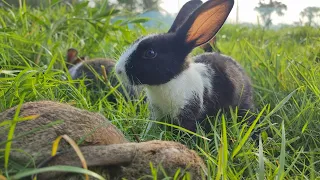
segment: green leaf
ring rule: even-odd
[[[223,166],[222,165],[223,169],[223,178],[226,178],[227,173],[228,161],[228,152],[229,154],[228,148],[227,131],[225,119],[225,117],[226,116],[222,115],[222,142],[223,140],[222,144],[223,152],[222,150],[223,154],[223,158],[222,162]]]
[[[285,130],[284,121],[282,121],[282,135],[281,139],[282,139],[281,145],[280,156],[280,167],[277,175],[277,179],[281,180],[282,179],[284,178],[284,172],[285,160],[286,154],[285,149],[286,141],[285,134]]]
[[[301,133],[304,133],[306,129],[308,126],[309,122],[307,121],[304,125],[301,131]]]
[[[276,105],[276,106],[270,113],[266,115],[263,121],[268,118],[275,113],[285,105],[290,99],[297,90],[297,89],[295,90],[288,95]]]
[[[233,150],[232,155],[232,159],[234,158],[241,149],[245,143],[249,138],[252,132],[255,127],[256,123],[258,122],[262,115],[265,110],[266,110],[267,106],[265,106],[258,115],[251,125],[248,130],[243,137],[237,147]]]
[[[262,180],[266,179],[265,178],[265,173],[264,162],[263,147],[261,135],[259,135],[259,178],[257,179]]]
[[[4,166],[6,170],[8,169],[9,159],[11,149],[12,141],[11,141],[13,138],[16,125],[17,122],[16,121],[18,118],[20,111],[22,105],[24,101],[25,94],[23,94],[19,104],[16,109],[16,111],[14,115],[14,118],[11,124],[7,138],[7,142],[5,148],[5,159]]]

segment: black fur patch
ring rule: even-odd
[[[185,59],[191,50],[192,49],[184,48],[183,40],[179,40],[175,38],[174,34],[165,34],[163,35],[152,36],[149,38],[145,39],[140,42],[137,48],[130,56],[125,66],[126,72],[129,79],[132,84],[137,84],[158,85],[166,83],[175,77],[183,71],[185,66]],[[144,54],[146,50],[152,48],[157,54],[156,58],[150,59],[144,58]]]
[[[199,117],[201,115],[200,108],[200,97],[196,95],[194,95],[190,100],[189,98],[189,103],[184,107],[180,110],[181,112],[178,116],[178,124],[182,127],[195,132],[196,130],[196,121]]]
[[[229,57],[223,56],[217,53],[207,53],[195,60],[196,63],[204,63],[211,67],[215,72],[214,78],[212,79],[213,89],[212,88],[213,94],[209,98],[207,94],[204,99],[204,103],[206,108],[206,113],[200,118],[205,118],[207,114],[207,116],[215,116],[220,109],[225,112],[229,112],[229,107],[235,108],[237,105],[240,110],[239,115],[243,115],[241,112],[251,110],[253,106],[252,97],[252,89],[250,80],[242,68],[239,64]]]
[[[205,64],[209,67],[214,71],[214,75],[211,80],[212,86],[212,94],[210,95],[208,89],[205,89],[203,97],[204,112],[200,112],[200,108],[199,104],[200,100],[198,96],[194,96],[184,108],[182,108],[180,113],[178,117],[178,121],[181,126],[188,129],[192,131],[196,131],[196,123],[200,124],[208,117],[215,117],[221,109],[224,112],[228,113],[230,107],[235,108],[237,105],[239,109],[239,116],[243,116],[249,110],[253,110],[252,90],[251,83],[249,77],[245,73],[239,64],[230,58],[216,53],[207,53],[199,56],[195,59],[195,63],[201,63]],[[207,133],[211,131],[210,127],[208,123],[202,125]],[[242,92],[240,97],[238,95],[240,91]],[[243,87],[240,89],[237,87]]]

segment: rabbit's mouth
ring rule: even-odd
[[[124,68],[118,68],[120,67],[116,65],[115,70],[117,76],[121,81],[122,83],[126,84],[130,84],[130,82],[128,78],[127,74]]]

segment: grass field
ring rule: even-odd
[[[133,19],[111,21],[111,18],[123,16],[122,12],[109,10],[104,6],[94,9],[85,8],[86,3],[75,6],[62,6],[55,4],[43,10],[31,9],[25,6],[19,9],[0,9],[0,112],[19,103],[23,97],[24,102],[39,100],[54,100],[67,103],[73,103],[77,107],[101,113],[113,122],[117,127],[123,131],[128,139],[135,141],[135,135],[144,141],[154,139],[181,141],[199,153],[208,165],[210,179],[320,179],[320,173],[320,30],[310,27],[289,27],[278,30],[265,30],[259,27],[250,28],[239,25],[225,25],[218,35],[218,46],[224,54],[231,56],[240,62],[252,79],[257,113],[262,116],[261,121],[252,128],[262,128],[261,139],[257,145],[247,135],[253,129],[239,123],[235,118],[212,118],[213,122],[212,133],[204,135],[212,141],[199,138],[198,145],[191,143],[185,138],[171,136],[170,131],[162,131],[156,127],[148,134],[144,136],[149,114],[147,105],[140,102],[127,103],[121,100],[114,106],[105,99],[109,92],[101,90],[99,94],[93,94],[81,83],[80,87],[75,87],[75,81],[71,80],[64,63],[66,50],[71,47],[75,47],[83,54],[92,57],[109,57],[117,59],[127,46],[138,37],[156,31],[144,29],[140,23],[146,19]],[[5,163],[4,158],[4,149],[0,149],[0,175],[8,178],[26,171],[23,164]],[[196,49],[193,54],[201,53],[201,49]],[[127,27],[129,23],[134,26],[131,30]],[[165,32],[166,28],[157,31]]]

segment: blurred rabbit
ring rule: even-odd
[[[96,92],[100,90],[106,90],[112,88],[108,85],[115,87],[120,84],[117,78],[113,71],[114,70],[115,62],[114,60],[105,58],[100,58],[90,59],[84,56],[82,57],[78,57],[78,52],[75,48],[71,48],[67,50],[67,60],[66,64],[72,79],[80,79],[84,77],[86,78],[85,81],[86,86],[92,91]],[[132,100],[139,97],[139,96],[142,91],[143,90],[129,85],[120,85],[118,89],[121,95],[127,99]],[[109,101],[116,102],[116,97],[113,95],[109,97]],[[102,79],[98,77],[103,77],[108,79]],[[130,96],[128,97],[126,96],[126,92]],[[104,66],[104,69],[101,67]]]
[[[80,145],[80,149],[86,160],[88,167],[105,175],[110,179],[118,179],[122,178],[133,179],[137,179],[145,175],[151,175],[150,161],[156,169],[160,164],[169,176],[174,176],[177,170],[185,170],[191,173],[192,179],[200,179],[206,169],[203,161],[193,150],[189,150],[186,146],[176,142],[160,141],[153,141],[138,143],[129,143],[122,133],[104,117],[99,114],[76,108],[69,105],[52,101],[39,101],[35,102],[29,102],[22,104],[19,114],[19,118],[36,117],[32,120],[22,121],[17,123],[15,129],[15,136],[12,141],[12,149],[10,155],[10,159],[19,163],[29,163],[31,158],[38,167],[61,165],[68,165],[81,167],[81,163],[74,151],[64,140],[60,143],[57,155],[51,157],[51,151],[52,143],[58,136],[66,134],[76,142],[83,140]],[[39,175],[37,179],[80,179],[79,174],[68,174],[61,172],[47,172]],[[13,120],[18,107],[16,106],[0,113],[0,123]],[[9,127],[2,127],[0,131],[6,135],[0,137],[0,142],[6,142]],[[158,170],[158,178],[165,177],[161,170]],[[53,123],[57,120],[62,120],[64,123]],[[20,148],[24,153],[12,150]],[[1,144],[0,148],[4,148],[5,144]]]
[[[82,140],[84,137],[82,145],[104,145],[122,143],[128,142],[124,135],[113,124],[100,114],[82,110],[67,104],[51,101],[39,101],[35,102],[29,102],[22,104],[19,114],[20,118],[37,115],[35,119],[26,121],[18,122],[15,128],[15,136],[12,142],[12,149],[22,149],[25,153],[12,150],[9,158],[22,163],[26,163],[30,161],[30,157],[24,153],[29,154],[33,160],[35,160],[36,164],[48,157],[50,157],[51,153],[52,143],[58,136],[66,134],[76,142]],[[18,106],[15,106],[1,113],[0,114],[0,124],[8,120],[13,121]],[[0,132],[5,134],[0,136],[0,142],[4,142],[7,141],[7,135],[9,131],[9,126],[0,127]],[[59,150],[62,151],[68,148],[68,144],[62,141]],[[53,121],[63,120],[63,122],[58,124]],[[36,129],[40,130],[36,132],[28,133]],[[5,144],[1,144],[0,149],[4,148]],[[51,127],[48,125],[54,123]]]

